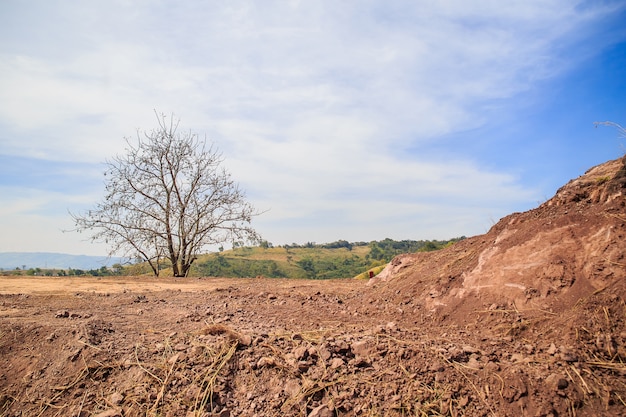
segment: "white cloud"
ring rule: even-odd
[[[40,251],[63,252],[77,254],[102,255],[107,253],[106,245],[100,244],[93,244],[88,241],[88,235],[71,232],[74,227],[71,217],[68,212],[69,208],[76,212],[86,209],[94,200],[98,194],[76,194],[57,192],[49,192],[39,189],[28,189],[2,186],[0,190],[0,194],[12,197],[0,206],[0,227],[2,234],[0,241],[0,252],[29,252]]]
[[[536,0],[507,2],[485,1],[297,2],[253,1],[72,3],[63,1],[6,12],[19,23],[7,22],[0,41],[0,153],[60,160],[100,161],[124,149],[123,136],[133,136],[136,128],[151,130],[155,121],[152,109],[181,116],[183,126],[215,140],[226,156],[226,163],[261,208],[273,208],[263,216],[268,227],[279,227],[281,219],[292,220],[293,235],[319,234],[318,240],[338,238],[355,230],[415,230],[452,230],[489,211],[504,212],[534,198],[536,190],[522,186],[512,173],[479,167],[470,154],[451,161],[420,150],[447,135],[477,128],[489,121],[488,109],[531,88],[536,81],[562,73],[573,61],[562,58],[565,50],[619,5]],[[346,220],[331,227],[333,217]],[[34,24],[20,24],[19,19],[27,19]],[[411,221],[414,228],[401,226]]]
[[[123,5],[118,15],[99,7],[89,13],[88,5],[69,12],[76,19],[86,19],[86,23],[71,21],[92,44],[88,51],[83,43],[61,60],[25,55],[3,57],[1,90],[8,93],[0,111],[0,118],[18,130],[48,128],[57,132],[58,141],[82,155],[101,154],[102,145],[132,133],[133,128],[152,125],[150,108],[181,113],[186,124],[236,115],[241,122],[257,118],[276,127],[307,117],[304,123],[316,123],[316,117],[343,116],[350,112],[357,122],[376,123],[389,140],[406,141],[407,132],[415,141],[482,124],[482,117],[472,109],[490,99],[508,97],[528,87],[529,80],[549,74],[557,63],[547,59],[556,42],[587,16],[575,13],[569,2],[520,2],[499,6],[487,1],[467,7],[462,3],[393,3],[388,7],[347,3],[340,6],[323,3],[303,3],[285,7],[275,3],[235,2],[226,6],[209,2],[206,7],[176,5],[167,16],[157,7]],[[103,121],[98,126],[86,125],[75,115],[98,116]],[[34,142],[37,148],[45,148],[46,137]]]

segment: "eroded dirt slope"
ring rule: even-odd
[[[584,175],[570,182],[559,190],[554,197],[535,209],[524,213],[514,213],[502,219],[486,234],[467,239],[452,247],[436,253],[407,254],[399,256],[369,284],[391,290],[420,297],[425,310],[447,315],[460,311],[463,315],[456,315],[454,320],[463,320],[466,310],[476,309],[475,302],[482,302],[488,307],[495,303],[512,306],[521,311],[548,310],[556,313],[570,308],[580,299],[626,278],[626,159],[622,158],[592,168]]]
[[[369,285],[389,302],[411,304],[414,314],[422,314],[440,323],[460,325],[487,338],[506,332],[523,341],[530,341],[529,349],[533,350],[549,339],[562,352],[574,352],[567,364],[575,367],[574,374],[581,373],[578,379],[582,392],[590,391],[583,375],[595,376],[603,374],[612,382],[600,383],[619,405],[620,413],[624,413],[624,362],[626,358],[624,316],[626,264],[626,157],[598,165],[559,189],[555,196],[534,210],[512,214],[500,220],[488,233],[465,240],[445,250],[434,253],[401,255],[392,261]],[[505,317],[516,316],[517,323],[511,328]],[[543,365],[549,370],[558,369],[550,365]],[[576,406],[569,413],[575,415]]]
[[[23,279],[0,277],[0,416],[382,416],[620,416],[626,414],[626,292],[624,252],[626,169],[622,158],[594,168],[562,188],[555,197],[534,210],[505,217],[486,234],[468,239],[440,252],[398,256],[379,277],[369,282],[351,280],[317,281],[205,278],[184,280],[123,277],[114,279]]]

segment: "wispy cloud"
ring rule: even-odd
[[[330,1],[128,2],[99,3],[41,2],[26,7],[10,1],[0,7],[0,23],[6,24],[0,33],[0,154],[51,160],[95,163],[124,150],[123,136],[133,136],[136,128],[150,130],[155,124],[152,108],[182,117],[182,125],[214,140],[226,156],[226,164],[260,209],[272,208],[258,222],[261,232],[273,240],[331,240],[356,236],[411,238],[440,237],[481,232],[487,219],[537,200],[538,189],[521,182],[516,173],[496,164],[486,168],[475,154],[431,152],[433,144],[445,146],[446,137],[490,124],[507,101],[533,88],[537,82],[559,76],[593,52],[582,40],[597,33],[604,19],[625,8],[621,3],[554,1],[473,2],[449,1],[334,2]],[[94,177],[90,184],[96,190],[101,182]],[[67,173],[68,190],[73,176]]]

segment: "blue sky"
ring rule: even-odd
[[[3,0],[0,7],[0,251],[45,251],[97,255],[106,254],[106,246],[88,243],[86,235],[62,232],[73,227],[68,211],[86,210],[103,197],[103,161],[124,151],[124,138],[155,127],[154,111],[177,114],[182,126],[212,140],[225,156],[225,165],[258,209],[266,212],[253,222],[263,237],[273,244],[396,239],[441,239],[485,233],[496,220],[510,213],[534,208],[567,182],[593,166],[624,154],[624,140],[613,128],[594,128],[593,122],[609,120],[626,125],[626,3],[622,1],[523,0],[519,1],[296,1],[31,1]]]

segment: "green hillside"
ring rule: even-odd
[[[229,250],[208,254],[200,255],[191,268],[190,276],[235,277],[297,278],[308,279],[356,278],[369,278],[369,271],[376,275],[396,255],[405,253],[438,250],[465,238],[461,237],[444,241],[414,240],[395,241],[391,239],[368,242],[349,242],[342,240],[325,244],[308,243],[303,245],[295,244],[274,247],[271,243],[263,242],[257,247],[242,246]],[[19,268],[1,271],[4,275],[46,275],[50,276],[81,275],[103,276],[108,275],[151,275],[152,271],[146,262],[127,265],[115,264],[112,268],[104,267],[92,270],[52,268]],[[167,259],[160,263],[160,276],[171,276],[171,269]]]
[[[321,279],[342,278],[351,278],[373,269],[377,272],[396,255],[404,253],[437,250],[464,238],[464,237],[443,241],[416,241],[410,240],[396,241],[389,239],[379,241],[350,243],[346,241],[341,241],[325,244],[308,243],[304,245],[293,244],[275,247],[265,241],[258,247],[240,247],[230,250],[200,256],[191,269],[191,276],[245,277],[292,278]]]

